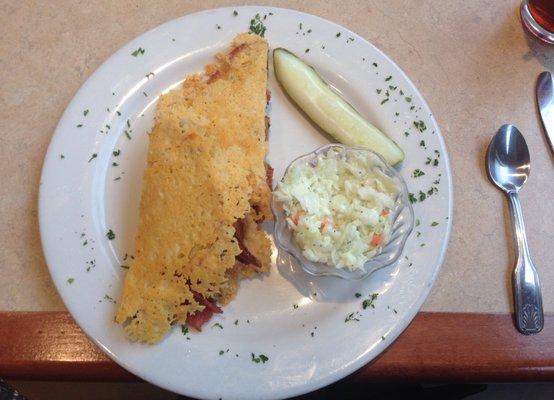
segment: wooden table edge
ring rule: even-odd
[[[508,314],[489,314],[420,312],[405,332],[377,359],[363,367],[348,378],[359,381],[426,382],[494,382],[517,381],[554,381],[554,328],[554,315],[545,315],[545,328],[539,335],[523,336],[514,329],[512,316]],[[67,312],[0,312],[0,377],[6,379],[41,380],[108,381],[135,381],[139,379],[108,358],[96,345],[91,342]]]

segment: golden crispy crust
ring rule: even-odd
[[[181,89],[162,95],[158,105],[155,125],[150,135],[148,163],[144,176],[135,258],[126,276],[116,322],[123,324],[130,339],[152,343],[158,342],[174,323],[184,322],[187,316],[203,310],[204,306],[194,299],[192,289],[206,299],[228,302],[235,296],[240,278],[268,271],[270,247],[268,239],[258,227],[251,214],[270,218],[269,201],[271,190],[267,185],[264,161],[267,150],[264,123],[267,79],[267,42],[256,35],[240,34],[233,40],[229,53],[217,55],[217,63],[206,66],[204,73],[187,77]],[[235,258],[241,251],[235,237],[234,221],[245,218],[246,223],[245,245],[260,260],[261,268],[244,265],[237,267]]]

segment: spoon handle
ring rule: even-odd
[[[536,270],[530,258],[529,252],[523,219],[523,215],[518,195],[516,191],[510,191],[508,195],[510,206],[510,211],[515,238],[516,258],[516,265],[513,276],[513,282],[516,322],[518,330],[522,333],[527,335],[539,333],[543,328],[544,321],[541,292],[539,278]]]

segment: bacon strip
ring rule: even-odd
[[[191,289],[194,299],[199,303],[205,306],[204,310],[195,313],[195,314],[187,316],[186,321],[187,325],[199,331],[201,331],[202,326],[208,321],[209,321],[214,314],[218,314],[224,312],[213,301],[206,299],[199,293]]]
[[[266,177],[266,181],[270,189],[272,188],[273,177],[274,169],[266,162],[265,161]]]
[[[234,223],[235,231],[235,236],[237,239],[241,252],[240,254],[236,256],[237,260],[244,264],[250,264],[254,265],[259,268],[261,268],[261,262],[253,255],[250,252],[247,248],[244,243],[244,219],[239,219]]]

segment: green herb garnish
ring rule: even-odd
[[[132,52],[131,55],[135,57],[137,57],[139,55],[143,55],[145,53],[145,49],[144,49],[141,47],[139,47],[139,48]]]
[[[251,360],[256,363],[261,363],[259,362],[266,363],[269,359],[269,358],[263,354],[261,354],[258,356],[257,356],[253,353],[251,353]]]
[[[259,14],[256,14],[254,18],[250,20],[249,34],[250,33],[251,33],[264,37],[267,28],[266,28],[261,19]]]
[[[113,229],[109,229],[107,233],[106,234],[106,235],[108,239],[108,240],[112,240],[114,239],[116,235],[115,234],[112,230]]]
[[[421,132],[425,131],[427,128],[424,122],[425,121],[420,120],[418,121],[414,121],[413,124],[417,130],[418,129]]]
[[[356,316],[357,313],[358,315],[358,312],[352,312],[346,317],[344,322],[346,323],[349,322],[354,322],[354,321],[358,322],[360,321]]]
[[[377,298],[379,294],[378,293],[375,293],[371,294],[370,298],[367,299],[362,302],[362,307],[364,310],[369,307],[374,308],[375,308],[374,302]]]

